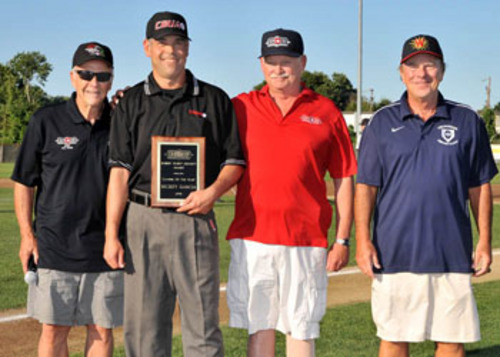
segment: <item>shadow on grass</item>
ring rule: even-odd
[[[467,351],[467,356],[486,357],[495,357],[500,356],[500,345],[497,345],[489,347],[471,350]]]

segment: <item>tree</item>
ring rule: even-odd
[[[32,104],[33,100],[31,96],[32,81],[36,81],[42,86],[44,85],[52,69],[52,65],[48,63],[46,58],[43,54],[36,52],[23,52],[16,55],[9,61],[8,65],[18,77],[21,82],[21,86],[24,90],[28,103]]]
[[[495,118],[495,113],[493,109],[486,107],[480,112],[481,116],[485,122],[487,132],[490,139],[491,140],[496,137]]]
[[[500,114],[500,102],[499,102],[494,106],[493,110],[494,108],[494,112]]]
[[[24,52],[16,55],[5,65],[0,64],[0,134],[2,143],[16,143],[22,140],[28,122],[35,110],[53,101],[41,88],[45,83],[52,69],[52,65],[47,62],[46,57],[38,52]]]
[[[340,110],[344,110],[354,92],[353,87],[347,76],[341,73],[333,73],[331,78],[322,72],[314,72],[304,71],[301,78],[305,85],[320,94],[334,101],[337,106]],[[260,90],[267,82],[263,81],[252,88],[255,90]]]

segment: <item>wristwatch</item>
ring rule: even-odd
[[[335,243],[348,247],[350,246],[350,243],[349,238],[345,238],[343,239],[337,238],[335,242]]]

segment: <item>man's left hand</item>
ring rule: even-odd
[[[341,244],[336,244],[334,242],[328,251],[326,269],[329,271],[338,271],[342,269],[342,268],[346,266],[349,260],[349,247],[345,246]]]
[[[492,258],[491,245],[487,244],[482,244],[479,242],[476,248],[473,265],[474,272],[473,276],[478,277],[483,275],[491,271],[490,268],[492,262]]]

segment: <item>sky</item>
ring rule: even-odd
[[[180,13],[186,18],[191,42],[187,67],[200,79],[221,87],[231,96],[248,91],[263,80],[258,59],[263,32],[281,27],[299,31],[302,35],[308,60],[306,70],[319,71],[331,75],[335,72],[344,73],[357,88],[358,26],[358,0],[252,0],[248,1],[226,0],[186,0],[170,1],[148,0],[93,0],[79,1],[57,0],[3,0],[0,15],[0,63],[5,64],[19,52],[40,51],[54,67],[43,89],[50,95],[68,95],[73,91],[69,79],[72,56],[79,44],[90,41],[98,41],[111,47],[115,58],[115,77],[112,91],[142,81],[151,70],[150,60],[144,54],[142,46],[147,21],[157,11],[172,11]],[[486,103],[486,79],[491,77],[491,105],[500,102],[500,41],[499,30],[500,0],[363,0],[363,48],[362,95],[368,97],[372,91],[375,101],[382,99],[397,100],[405,89],[397,73],[402,46],[407,38],[420,33],[436,36],[442,47],[447,68],[440,89],[445,97],[470,105],[475,109],[481,109]]]

